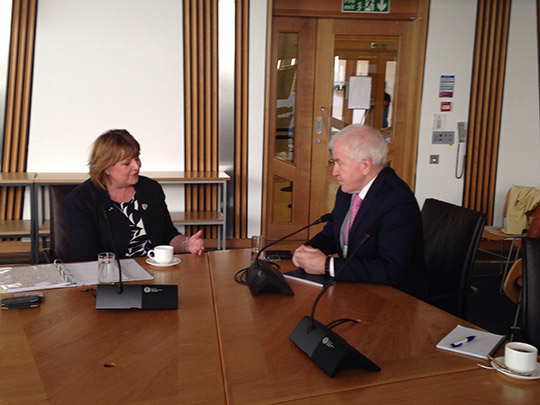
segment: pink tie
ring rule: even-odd
[[[344,245],[348,245],[349,233],[353,223],[356,215],[362,202],[362,200],[359,196],[358,194],[355,194],[353,198],[353,202],[350,211],[349,219],[345,228],[343,242],[344,240]]]

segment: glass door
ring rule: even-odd
[[[338,185],[332,175],[333,164],[328,148],[329,139],[340,129],[352,123],[360,123],[380,129],[389,144],[389,165],[414,189],[417,147],[418,111],[417,95],[421,88],[423,61],[414,45],[414,28],[409,21],[400,21],[281,17],[273,17],[267,144],[265,166],[265,236],[270,239],[276,239],[306,225],[332,210]],[[296,239],[306,240],[322,229],[320,225],[299,234]]]
[[[319,18],[317,26],[317,43],[316,47],[313,116],[314,124],[311,163],[310,221],[314,220],[333,208],[337,190],[339,186],[332,175],[333,163],[327,147],[329,139],[339,130],[351,124],[363,124],[381,130],[389,145],[389,164],[410,186],[414,187],[414,169],[416,165],[417,134],[412,125],[411,112],[415,107],[408,104],[409,78],[414,67],[413,54],[408,43],[409,28],[406,22],[365,21]],[[309,237],[313,236],[319,229],[309,231]]]

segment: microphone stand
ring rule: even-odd
[[[315,221],[267,245],[260,250],[251,265],[251,266],[238,272],[235,276],[236,281],[244,284],[248,284],[252,295],[256,296],[261,293],[266,292],[274,292],[289,295],[294,295],[294,293],[282,274],[275,268],[273,264],[259,259],[261,253],[270,247],[310,227],[320,223],[329,221],[331,218],[331,214],[326,214]],[[242,280],[245,274],[245,281]]]
[[[380,371],[380,367],[364,356],[353,347],[344,339],[336,333],[330,330],[335,326],[348,321],[358,322],[351,319],[341,319],[330,322],[328,325],[324,325],[315,319],[314,315],[317,304],[328,288],[336,282],[336,278],[345,268],[350,261],[357,253],[370,237],[374,236],[378,232],[379,224],[372,224],[368,229],[359,244],[351,255],[349,255],[341,268],[335,277],[326,282],[322,290],[315,299],[310,316],[304,316],[300,321],[292,332],[289,338],[295,345],[307,355],[324,371],[332,378],[339,370],[345,367],[358,367],[375,371]]]
[[[107,213],[113,209],[114,208],[110,207],[103,210],[103,214],[105,218],[105,222],[106,222],[109,235],[110,236],[113,249],[117,263],[119,272],[119,281],[117,287],[117,294],[122,294],[123,290],[122,274],[120,261],[119,258],[114,240]]]

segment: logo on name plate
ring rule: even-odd
[[[143,290],[144,293],[157,293],[161,291],[163,291],[159,288],[147,286],[145,286]]]
[[[322,341],[323,344],[332,349],[335,348],[332,342],[328,337],[324,337]]]

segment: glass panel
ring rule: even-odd
[[[397,62],[397,58],[394,58],[394,60],[389,60],[386,62],[385,81],[385,91],[384,98],[383,111],[382,132],[388,142],[392,141],[393,132],[392,128],[393,106],[395,83],[396,78]]]
[[[293,182],[279,176],[274,176],[274,188],[273,211],[273,222],[292,222],[292,196]]]
[[[282,159],[293,162],[294,158],[294,131],[295,97],[296,71],[297,58],[298,33],[280,33],[278,37],[277,85],[276,125],[275,146],[275,156]]]
[[[388,36],[372,36],[336,35],[335,40],[333,97],[332,101],[333,133],[350,124],[362,124],[381,129],[387,128],[390,133],[392,124],[392,105],[396,76],[398,37]],[[370,109],[352,109],[348,108],[349,77],[354,76],[371,76]]]

